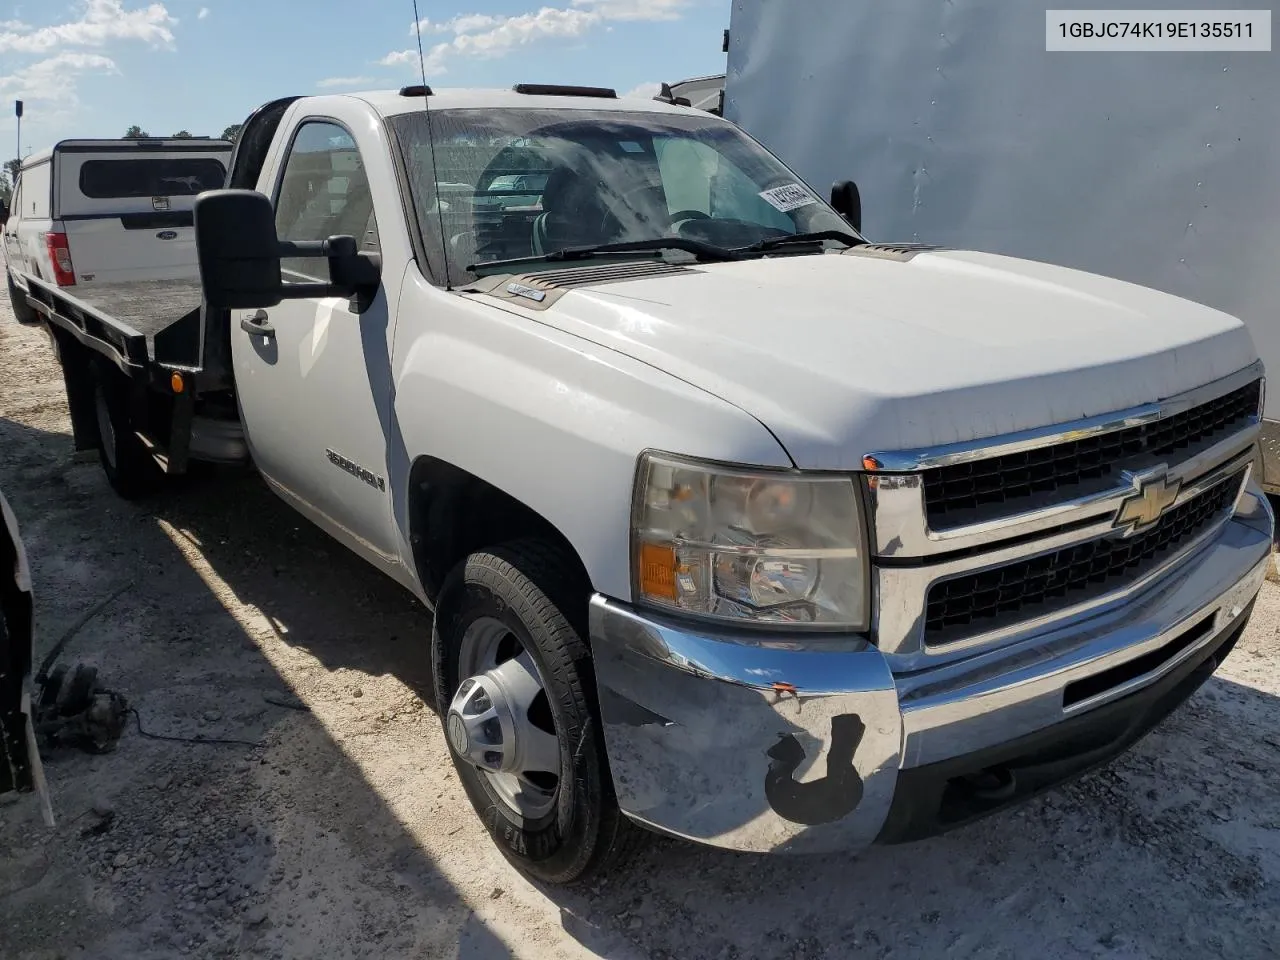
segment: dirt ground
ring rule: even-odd
[[[22,524],[37,593],[38,659],[85,612],[123,586],[128,588],[70,640],[63,660],[98,665],[103,683],[128,697],[147,733],[244,741],[236,745],[146,739],[133,720],[113,754],[51,753],[46,760],[58,825],[46,829],[32,797],[0,807],[0,958],[314,957],[443,958],[647,958],[1028,957],[1077,958],[1275,957],[1280,937],[1280,586],[1267,582],[1248,631],[1222,670],[1189,703],[1114,765],[1040,801],[939,839],[852,857],[799,859],[740,856],[660,840],[628,869],[591,889],[570,892],[536,887],[512,870],[486,838],[452,773],[437,718],[423,703],[428,615],[412,598],[302,521],[250,476],[204,485],[141,507],[114,498],[96,464],[73,460],[60,375],[42,332],[15,324],[6,304],[0,307],[0,485]]]

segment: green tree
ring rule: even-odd
[[[172,134],[173,138],[193,138],[194,135],[184,129]]]
[[[0,173],[0,199],[6,206],[10,203],[12,196],[12,187],[7,173]]]
[[[234,143],[237,139],[241,128],[241,124],[237,123],[226,127],[222,133],[221,139],[230,141]]]
[[[124,139],[134,139],[149,138],[150,134],[146,132],[138,125],[131,125],[126,131],[124,135]]]

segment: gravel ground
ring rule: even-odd
[[[0,807],[0,958],[308,957],[559,958],[1111,957],[1274,957],[1280,937],[1280,675],[1280,586],[1267,583],[1247,633],[1222,669],[1189,703],[1111,767],[1021,809],[935,840],[851,857],[757,859],[660,840],[628,869],[591,890],[545,890],[516,875],[487,840],[449,766],[437,718],[423,703],[428,616],[417,602],[298,518],[250,476],[207,483],[147,506],[126,505],[111,494],[97,465],[73,460],[60,374],[42,332],[14,324],[7,303],[0,307],[0,484],[24,528],[37,593],[39,657],[86,610],[125,584],[130,587],[74,636],[64,658],[98,665],[103,682],[128,697],[148,734],[240,740],[243,744],[193,744],[142,737],[134,720],[113,754],[53,753],[46,762],[59,824],[47,830],[31,797]]]

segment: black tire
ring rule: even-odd
[[[137,438],[130,414],[128,398],[128,382],[111,368],[101,364],[94,367],[94,400],[97,423],[99,459],[111,487],[124,500],[137,500],[154,494],[163,485],[164,473],[141,441]]]
[[[431,637],[437,710],[447,734],[447,717],[452,698],[464,678],[458,675],[460,643],[468,624],[480,617],[497,618],[532,656],[544,683],[561,749],[561,773],[554,808],[538,821],[527,821],[495,796],[484,773],[450,749],[451,757],[471,804],[501,851],[517,868],[546,883],[568,884],[588,879],[632,853],[645,833],[625,818],[618,810],[601,733],[591,654],[584,640],[587,589],[561,551],[542,541],[521,540],[472,554],[451,572],[441,590]]]
[[[28,304],[24,293],[16,286],[10,272],[6,269],[6,278],[9,297],[16,320],[23,324],[36,324],[40,318],[36,310]]]

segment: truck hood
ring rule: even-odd
[[[1161,399],[1228,375],[1257,360],[1255,347],[1243,323],[1225,313],[1137,285],[1041,263],[967,251],[929,251],[902,260],[834,253],[703,265],[680,273],[573,288],[529,316],[671,373],[745,410],[773,431],[799,468],[857,469],[868,452],[910,449],[969,441],[1106,413]]]

